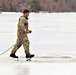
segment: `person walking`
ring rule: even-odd
[[[32,31],[28,29],[28,22],[29,10],[25,9],[23,12],[23,15],[19,18],[18,25],[17,36],[17,40],[15,45],[11,52],[10,57],[17,58],[19,57],[15,55],[17,54],[15,54],[19,48],[23,45],[26,56],[26,58],[30,58],[34,57],[34,54],[30,54],[29,46],[30,44],[27,34],[32,33]]]

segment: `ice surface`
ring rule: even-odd
[[[11,51],[11,50],[4,54],[5,55],[0,56],[0,75],[76,75],[76,13],[38,13],[30,13],[29,20],[29,30],[30,28],[33,32],[34,33],[27,35],[29,36],[30,44],[30,49],[32,54],[33,52],[36,56],[37,57],[33,58],[31,62],[26,62],[24,51],[22,46],[18,51],[17,54],[20,58],[18,62],[16,59],[14,59],[10,58],[9,55]],[[23,14],[19,13],[11,13],[5,12],[1,14],[0,15],[0,53],[4,52],[6,50],[15,43],[17,36],[16,37],[17,28],[17,24],[18,18]]]
[[[38,55],[47,55],[47,54],[49,55],[54,54],[52,55],[56,54],[54,55],[58,54],[57,55],[63,54],[67,55],[66,54],[70,55],[68,54],[76,54],[76,20],[75,22],[76,16],[75,18],[76,13],[43,13],[45,14],[41,13],[39,14],[31,13],[29,17],[29,30],[30,28],[33,32],[33,33],[28,35],[30,40],[30,46],[31,52],[33,52]],[[0,14],[0,40],[1,38],[0,43],[1,41],[0,46],[0,47],[2,51],[7,49],[8,47],[12,46],[15,42],[16,39],[17,25],[18,18],[23,14],[20,13],[2,13],[4,14]],[[24,48],[20,48],[22,49]],[[19,50],[21,51],[23,50]]]

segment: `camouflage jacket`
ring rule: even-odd
[[[28,20],[25,16],[21,16],[19,19],[18,24],[18,34],[26,34],[28,30]]]

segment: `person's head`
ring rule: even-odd
[[[26,17],[30,16],[29,15],[29,10],[26,9],[23,11],[23,15]]]

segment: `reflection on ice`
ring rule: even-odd
[[[16,59],[12,59],[12,58],[6,56],[2,56],[0,62],[0,75],[75,75],[76,73],[76,63],[71,61],[73,60],[70,58],[56,58],[58,57],[52,58],[44,58],[42,57],[43,58],[39,57],[41,58],[37,57],[32,59],[33,60],[28,62],[24,59],[26,58],[20,58],[18,62]],[[50,62],[47,61],[51,60],[50,61]]]
[[[15,67],[17,75],[29,75],[30,71],[28,70],[30,69],[28,64],[28,67],[25,63],[25,65],[22,64],[21,66],[20,64]]]

